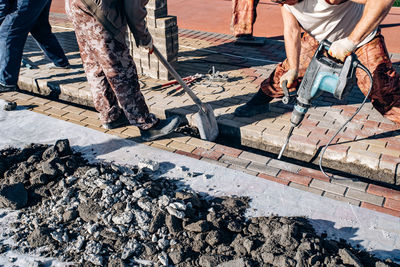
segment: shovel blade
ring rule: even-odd
[[[203,104],[203,109],[200,109],[198,113],[194,114],[194,122],[198,129],[200,134],[201,139],[210,141],[214,141],[217,137],[219,133],[219,131],[217,121],[214,112],[210,104]]]

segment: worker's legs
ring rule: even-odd
[[[44,7],[45,7],[49,0],[17,0],[17,8],[6,16],[0,27],[0,84],[5,85],[16,85],[18,80],[23,50],[28,33],[32,27],[32,22],[36,21]]]
[[[16,3],[14,1],[8,0],[0,0],[0,25],[1,25],[7,14],[11,13],[13,9],[13,6],[15,9]]]
[[[46,56],[50,58],[56,66],[63,67],[68,66],[69,64],[68,60],[63,50],[56,37],[52,32],[51,27],[49,21],[49,15],[51,3],[51,0],[47,4],[43,9],[32,28],[30,32],[40,47],[44,52]]]
[[[86,9],[80,0],[71,0],[69,9],[67,11],[71,18],[75,28],[75,32],[80,49],[81,55],[85,70],[92,92],[95,108],[100,112],[100,118],[103,123],[108,123],[117,119],[120,115],[122,109],[131,124],[137,126],[142,129],[147,129],[153,126],[158,120],[151,112],[150,114],[144,98],[140,91],[136,67],[125,43],[115,40],[111,34],[105,30],[103,26]]]
[[[372,41],[361,47],[356,52],[357,56],[361,63],[368,68],[372,75],[373,81],[373,87],[369,97],[375,109],[377,109],[382,115],[400,125],[400,76],[394,69],[391,62],[385,45],[383,36],[379,33]],[[357,69],[357,76],[359,88],[366,95],[370,86],[370,80],[368,76],[364,71]]]
[[[270,75],[267,79],[262,82],[259,90],[246,104],[241,106],[236,109],[234,114],[239,117],[250,117],[259,114],[263,113],[268,112],[268,104],[273,98],[282,97],[283,95],[283,91],[280,85],[280,79],[289,69],[288,62],[286,58],[282,63],[279,63],[275,69]],[[319,44],[314,38],[309,35],[305,33],[301,40],[301,53],[299,63],[299,71],[298,75],[299,79],[294,85],[297,86],[300,84],[301,79],[304,75],[307,68],[310,63],[313,56]]]
[[[232,0],[232,8],[231,29],[235,37],[246,36],[253,36],[253,26],[255,22],[256,18],[256,8],[258,4],[259,0]]]

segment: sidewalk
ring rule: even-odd
[[[216,163],[296,188],[400,217],[400,192],[381,186],[367,180],[347,179],[346,171],[384,184],[399,185],[400,142],[399,131],[391,122],[384,119],[368,104],[339,137],[339,143],[328,150],[324,158],[324,167],[332,166],[343,173],[336,179],[329,179],[322,175],[319,170],[276,160],[276,154],[269,157],[262,154],[218,144],[222,139],[214,143],[181,135],[148,143],[149,145],[198,159]],[[266,46],[259,48],[239,47],[232,44],[233,36],[180,29],[180,47],[178,72],[183,76],[199,73],[205,74],[212,67],[229,77],[227,82],[212,83],[208,88],[204,83],[192,87],[203,101],[211,103],[217,116],[222,137],[247,147],[254,148],[274,153],[279,151],[288,131],[290,114],[292,107],[285,106],[278,101],[274,102],[268,115],[247,119],[237,118],[232,115],[234,109],[249,99],[256,90],[260,83],[273,69],[276,63],[284,58],[283,41],[268,40]],[[23,67],[20,77],[20,87],[28,91],[92,107],[91,97],[82,66],[73,31],[62,15],[52,16],[52,25],[73,66],[72,70],[49,70],[44,67],[47,61],[33,40],[29,39],[24,57],[38,67],[30,69]],[[287,150],[287,155],[300,160],[317,162],[319,157],[315,155],[321,145],[329,139],[335,130],[354,111],[361,101],[363,96],[360,92],[353,92],[346,102],[338,103],[330,96],[324,96],[310,112],[302,126],[295,131]],[[34,111],[89,127],[101,131],[138,141],[138,130],[134,127],[125,127],[110,131],[103,130],[95,112],[60,102],[19,93],[0,94],[0,99],[17,100],[19,105],[25,105]],[[155,91],[155,86],[164,82],[141,76],[142,90],[153,113],[162,118],[170,114],[178,114],[186,117],[191,124],[191,116],[198,110],[186,95],[173,93],[168,95],[175,87]]]

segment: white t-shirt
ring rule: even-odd
[[[319,42],[325,39],[331,42],[344,38],[349,36],[359,21],[363,13],[364,5],[349,1],[336,5],[329,4],[324,0],[305,0],[294,5],[283,5],[289,12],[293,14],[303,29]],[[364,39],[358,46],[359,47],[373,39],[378,29],[376,29]]]

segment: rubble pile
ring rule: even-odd
[[[121,166],[110,163],[89,164],[78,154],[72,151],[67,140],[58,140],[53,146],[33,144],[21,150],[10,148],[0,151],[0,207],[18,211],[18,217],[1,239],[13,239],[13,243],[7,244],[0,241],[0,254],[11,250],[49,257],[55,257],[62,261],[73,262],[81,266],[189,266],[225,267],[233,266],[396,266],[390,261],[382,262],[367,253],[351,247],[343,241],[328,240],[324,235],[318,236],[305,218],[291,218],[278,216],[246,218],[244,214],[249,205],[249,199],[242,197],[225,197],[217,198],[197,193],[186,187],[179,176],[175,180],[163,178],[159,171],[158,162],[144,161],[133,167]]]

